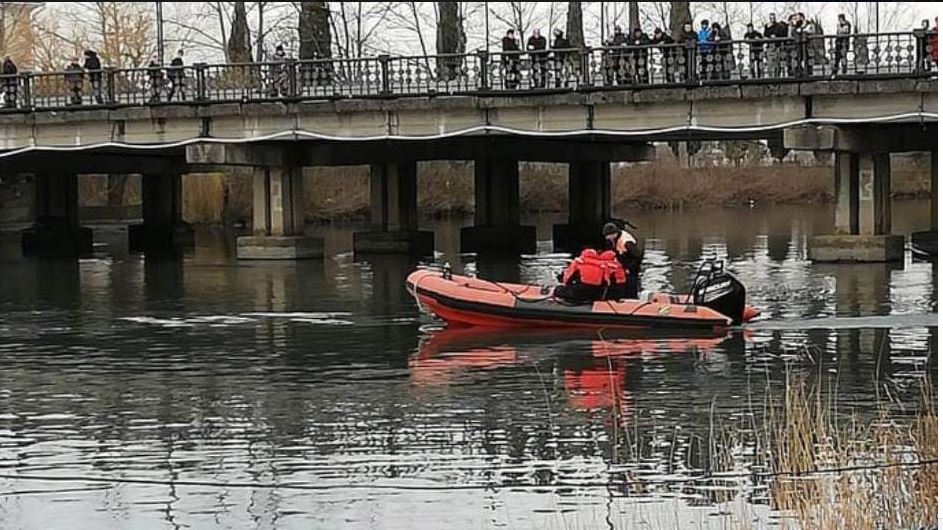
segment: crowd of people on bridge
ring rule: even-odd
[[[752,79],[808,76],[816,66],[818,74],[845,75],[849,70],[849,62],[866,65],[874,46],[852,26],[844,14],[838,14],[833,37],[826,39],[820,22],[797,12],[782,21],[772,12],[760,29],[748,22],[741,39],[735,40],[729,25],[704,19],[695,24],[689,21],[674,35],[656,26],[650,36],[641,26],[626,32],[616,23],[601,49],[592,50],[585,58],[561,29],[553,29],[550,42],[538,28],[533,29],[522,48],[515,29],[508,29],[501,41],[500,61],[490,63],[502,73],[500,83],[507,90],[517,90],[570,87],[584,81],[594,85],[638,85],[731,79],[735,76]],[[186,100],[194,74],[184,66],[184,50],[180,50],[166,67],[155,53],[145,69],[125,70],[119,89],[109,85],[111,91],[138,92],[149,103]],[[82,62],[78,56],[72,58],[57,79],[68,87],[68,105],[103,104],[104,71],[101,59],[94,50],[86,50]],[[288,96],[296,88],[290,81],[290,59],[282,45],[278,45],[265,66],[259,66],[249,78],[265,96],[275,98]],[[906,58],[928,71],[937,65],[937,24],[935,19],[932,28],[928,19],[913,33],[917,40],[913,56]],[[16,107],[22,82],[15,62],[7,54],[2,65],[3,107]],[[332,64],[302,67],[298,79],[299,84],[329,85],[334,82]],[[448,81],[460,76],[460,64],[450,64]],[[586,79],[585,72],[595,77]]]
[[[851,37],[858,33],[843,14],[838,14],[831,50],[827,50],[822,24],[800,12],[790,14],[786,21],[779,20],[775,13],[770,13],[760,32],[752,23],[747,23],[738,51],[734,49],[736,41],[729,26],[703,18],[695,30],[694,23],[685,23],[676,37],[657,26],[650,36],[640,26],[626,33],[618,23],[613,25],[612,32],[605,41],[600,70],[609,85],[636,85],[654,83],[654,74],[660,72],[662,82],[669,83],[695,79],[704,80],[731,79],[734,72],[740,71],[742,76],[757,79],[765,77],[792,77],[810,73],[814,64],[829,69],[832,76],[847,74],[849,51],[859,62],[866,61],[870,52],[865,38],[852,49]],[[504,89],[520,88],[525,72],[524,58],[529,60],[529,88],[545,88],[552,77],[557,87],[577,73],[578,63],[573,60],[575,53],[567,36],[559,29],[554,30],[554,39],[549,48],[539,29],[535,29],[526,43],[526,54],[522,52],[514,29],[509,29],[501,42]],[[923,20],[914,59],[929,70],[937,62],[937,24],[930,28],[929,20]]]

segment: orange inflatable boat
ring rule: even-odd
[[[684,295],[656,293],[639,300],[596,301],[590,304],[569,305],[553,297],[549,287],[498,282],[451,274],[447,271],[420,269],[413,272],[406,279],[407,288],[422,307],[450,324],[495,327],[550,327],[707,329],[734,326],[755,318],[760,312],[745,304],[745,290],[736,278],[724,271],[713,264],[706,272],[703,267],[698,273],[691,293]]]

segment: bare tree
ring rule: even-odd
[[[330,13],[327,2],[300,2],[300,9],[298,25],[299,45],[299,59],[329,58],[332,56],[331,49],[331,42]]]
[[[511,29],[515,30],[523,41],[528,30],[532,28],[539,27],[539,19],[541,15],[541,2],[495,2],[487,4],[490,11],[494,18],[503,23]],[[494,7],[490,4],[498,4]]]
[[[677,40],[680,39],[682,29],[684,24],[692,22],[693,19],[690,8],[690,2],[671,2],[670,21],[670,30],[673,38]]]
[[[436,54],[457,54],[464,53],[466,41],[465,33],[460,15],[459,2],[438,2],[437,36],[436,41]],[[438,57],[437,62],[438,75],[440,79],[452,79],[457,76],[460,61],[453,57]]]
[[[640,29],[641,27],[639,8],[639,2],[628,2],[629,20],[629,31],[630,33],[636,29]]]
[[[583,14],[581,2],[568,2],[566,33],[569,41],[572,46],[581,48],[585,46],[585,42],[583,28]]]
[[[227,54],[227,61],[235,63],[247,63],[252,61],[251,52],[251,47],[248,23],[247,19],[245,2],[235,2],[232,28],[226,48]]]

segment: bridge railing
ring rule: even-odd
[[[880,77],[924,77],[937,75],[936,32],[912,32],[842,35],[801,35],[791,38],[563,49],[534,52],[484,52],[423,56],[387,56],[351,59],[286,60],[266,63],[206,64],[176,67],[30,73],[0,77],[0,91],[4,109],[24,111],[95,106],[124,106],[187,103],[290,101],[342,98],[377,98],[447,94],[527,94],[548,91],[583,91],[670,86],[687,86]]]

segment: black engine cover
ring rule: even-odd
[[[740,325],[743,319],[746,296],[745,288],[739,280],[731,274],[726,271],[700,278],[694,289],[694,303],[711,308],[732,319],[734,325]]]

